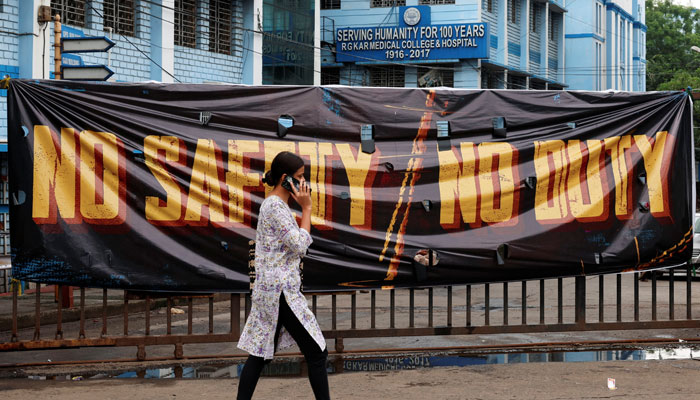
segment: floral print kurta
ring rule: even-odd
[[[300,260],[312,242],[310,234],[305,229],[300,229],[288,205],[279,197],[272,195],[263,201],[260,210],[256,236],[255,263],[256,278],[253,286],[251,310],[237,346],[255,356],[272,359],[275,351],[274,339],[278,318],[280,296],[282,292],[292,311],[323,351],[327,347],[320,328],[304,297],[300,291],[301,281],[299,268]],[[278,349],[283,349],[295,343],[290,334],[282,326],[278,343]]]

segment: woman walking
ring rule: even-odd
[[[309,380],[316,399],[330,399],[326,367],[327,354],[326,344],[320,328],[304,297],[300,291],[301,281],[299,269],[300,260],[312,242],[310,231],[311,205],[310,190],[304,178],[304,162],[300,157],[290,152],[281,152],[273,160],[270,171],[266,172],[262,182],[274,188],[261,204],[256,235],[255,264],[256,277],[252,293],[252,304],[250,313],[237,346],[250,354],[239,379],[238,400],[251,398],[264,365],[272,359],[275,351],[291,346],[296,342],[307,362]],[[290,196],[302,207],[302,219],[299,227],[288,205]]]

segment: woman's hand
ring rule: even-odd
[[[304,180],[300,180],[300,186],[299,190],[298,192],[294,186],[295,185],[291,185],[292,190],[291,195],[294,199],[301,207],[303,211],[311,211],[312,201],[310,195],[309,184]]]

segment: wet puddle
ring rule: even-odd
[[[700,349],[679,347],[670,349],[666,348],[634,350],[587,351],[571,352],[513,353],[463,356],[459,355],[443,355],[439,356],[419,355],[388,357],[364,357],[348,358],[341,361],[342,371],[339,364],[329,364],[328,373],[386,371],[441,367],[454,367],[495,364],[533,363],[548,362],[567,362],[665,360],[700,359]],[[214,364],[208,365],[149,369],[112,373],[103,373],[92,375],[29,376],[29,379],[48,380],[70,380],[123,378],[164,379],[196,379],[237,378],[242,371],[243,363],[235,364]],[[282,361],[269,363],[263,371],[263,376],[301,376],[301,364],[297,362],[287,362]]]

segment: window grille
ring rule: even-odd
[[[500,71],[497,72],[483,67],[482,72],[482,89],[495,89],[502,88],[501,84],[502,80],[503,73]]]
[[[232,5],[231,1],[217,0],[210,0],[209,5],[209,51],[218,53],[230,55],[232,42]]]
[[[487,12],[492,13],[493,13],[494,9],[493,6],[494,4],[494,0],[484,0],[483,7]]]
[[[85,0],[51,0],[51,9],[52,15],[60,14],[62,24],[84,27],[85,25],[86,4]]]
[[[370,5],[373,8],[386,7],[405,6],[406,4],[406,0],[371,0]]]
[[[455,4],[455,0],[419,0],[419,5],[436,5],[451,4]]]
[[[175,0],[175,12],[174,41],[175,45],[194,48],[196,47],[196,36],[195,32],[196,20],[196,0]]]
[[[321,85],[336,85],[340,84],[340,68],[322,68],[321,75]]]
[[[509,22],[513,23],[517,23],[517,11],[518,1],[516,0],[508,0],[508,18]]]
[[[341,0],[321,0],[321,8],[322,10],[335,9],[341,9]]]
[[[132,36],[134,35],[134,19],[135,15],[134,0],[103,0],[103,13],[104,18],[103,22],[105,30],[110,27],[117,33]]]
[[[527,80],[525,76],[515,75],[510,75],[509,73],[507,81],[508,85],[508,89],[513,89],[520,90],[527,89]]]
[[[454,87],[454,70],[452,64],[440,64],[436,65],[428,65],[417,67],[417,87],[436,87],[440,86],[445,87]]]
[[[0,231],[7,232],[11,231],[10,230],[10,222],[9,213],[0,213]]]
[[[543,81],[531,79],[530,82],[530,89],[537,90],[546,90],[546,83]]]
[[[387,66],[375,67],[368,67],[370,78],[369,86],[376,87],[405,87],[405,70],[403,66],[385,65]]]
[[[549,22],[550,22],[549,36],[549,40],[552,41],[556,41],[557,39],[557,27],[556,14],[554,13],[550,13],[550,18]]]

